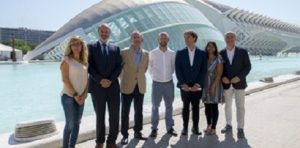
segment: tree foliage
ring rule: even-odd
[[[26,42],[20,39],[15,39],[15,49],[19,49],[20,50],[25,54],[29,51],[33,50],[36,46],[35,44],[28,42]],[[12,40],[8,41],[2,43],[4,44],[12,47]]]

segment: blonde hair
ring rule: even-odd
[[[75,58],[72,56],[74,56],[72,51],[71,48],[72,45],[80,43],[82,48],[80,54],[80,62],[84,64],[88,64],[88,50],[87,45],[83,39],[79,36],[73,36],[75,37],[71,37],[69,41],[65,50],[65,52],[64,56],[66,56],[70,58]]]

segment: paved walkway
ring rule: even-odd
[[[217,128],[217,136],[204,136],[206,135],[198,136],[192,135],[190,131],[188,136],[171,137],[167,134],[165,132],[164,120],[161,120],[159,126],[159,133],[157,139],[150,138],[146,141],[140,141],[133,139],[133,130],[129,130],[130,136],[129,144],[123,147],[131,148],[135,147],[156,148],[163,148],[167,147],[178,148],[245,148],[258,148],[300,148],[300,142],[300,80],[289,84],[286,84],[250,95],[246,97],[246,122],[245,129],[246,139],[238,140],[236,136],[236,129],[233,130],[233,134],[225,135],[221,134],[220,130],[225,124],[223,105],[219,105],[220,116]],[[182,119],[180,115],[178,116],[174,116],[175,124],[175,130],[180,134],[182,127]],[[93,148],[95,144],[94,140],[91,140],[77,145],[77,148]],[[200,111],[200,129],[204,129],[206,126],[206,122],[203,108]],[[151,125],[144,125],[143,135],[149,135],[151,131]],[[119,143],[122,137],[120,134],[117,141],[120,147],[123,146]],[[236,127],[235,121],[233,126]]]

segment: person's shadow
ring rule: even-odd
[[[178,141],[175,145],[171,145],[172,148],[186,148],[195,147],[199,147],[198,142],[198,136],[193,134],[192,134],[189,139],[188,141],[188,136],[183,136],[181,135],[179,140]]]
[[[166,133],[163,137],[162,136],[160,140],[156,145],[160,148],[164,148],[169,146],[169,142],[172,136],[172,135]]]
[[[197,148],[201,147],[208,148],[251,148],[251,147],[248,143],[247,139],[241,139],[235,140],[232,133],[228,133],[226,134],[225,135],[225,139],[222,141],[220,141],[218,136],[216,135],[210,135],[198,136],[193,134],[189,136],[191,137],[181,135],[179,140],[178,140],[176,144],[172,145],[170,145],[170,147],[175,148]],[[163,135],[160,140],[156,144],[153,138],[148,138],[148,140],[144,143],[142,147],[145,148],[165,148],[169,147],[170,140],[172,136],[168,134]],[[140,141],[136,139],[132,139],[128,144],[129,145],[122,145],[118,144],[120,148],[121,147],[132,148],[136,147],[139,142]]]
[[[172,136],[172,135],[166,133],[166,134],[162,136],[160,140],[156,143],[155,144],[154,138],[150,138],[152,137],[148,138],[148,139],[144,144],[142,147],[145,148],[151,148],[155,147],[160,148],[167,148],[169,146],[169,142]]]
[[[242,139],[238,139],[236,142],[235,139],[233,137],[232,131],[231,133],[227,133],[226,132],[224,141],[221,141],[220,143],[220,147],[224,147],[237,148],[251,148],[251,147],[248,143],[247,139],[246,138]]]
[[[218,135],[208,135],[204,134],[203,138],[199,138],[198,147],[200,146],[203,147],[215,148],[219,148],[220,147],[220,143]]]
[[[225,136],[225,137],[224,141],[220,141],[218,136],[216,135],[207,135],[201,136],[200,135],[199,140],[197,135],[191,135],[189,139],[189,141],[187,136],[181,136],[179,140],[175,145],[171,145],[172,148],[197,148],[201,147],[208,148],[251,148],[251,147],[248,143],[247,139],[238,139],[237,141],[233,138],[233,134],[231,133],[227,133]]]

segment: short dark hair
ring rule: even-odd
[[[195,44],[197,41],[198,37],[197,33],[191,30],[188,30],[184,32],[184,35],[189,35],[193,37],[194,39],[195,37]]]
[[[219,54],[216,42],[212,41],[209,41],[206,46],[205,49],[205,50],[207,54],[208,57],[208,53],[207,49],[208,51],[208,46],[211,45],[213,45],[215,49],[214,55],[216,56],[220,55]]]

